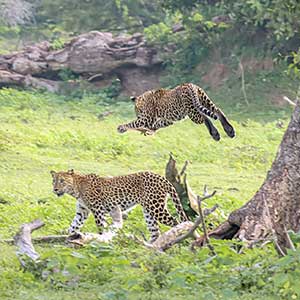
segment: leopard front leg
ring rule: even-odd
[[[74,218],[68,230],[68,234],[71,235],[79,234],[79,231],[80,229],[83,225],[85,221],[88,217],[90,212],[89,209],[78,202],[76,204],[76,213]]]
[[[158,118],[153,124],[151,127],[151,129],[155,131],[161,128],[167,127],[173,124],[174,122],[170,120],[162,118]]]
[[[117,129],[119,133],[123,133],[127,131],[128,130],[137,130],[139,131],[147,129],[146,126],[147,128],[146,123],[147,125],[146,119],[142,117],[138,117],[137,119],[131,122],[125,124],[119,125]]]
[[[101,207],[99,208],[91,208],[91,210],[94,216],[95,222],[97,226],[98,230],[98,233],[101,234],[103,233],[103,230],[106,225],[105,216],[105,212]]]
[[[112,226],[111,224],[112,229],[121,229],[123,226],[123,218],[121,208],[118,206],[115,207],[115,208],[110,211],[110,215],[112,218],[113,222]]]

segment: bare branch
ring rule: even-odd
[[[296,248],[288,233],[286,229],[286,227],[284,224],[284,234],[287,236],[285,237],[290,249],[292,249],[292,251],[296,251]]]
[[[296,103],[290,99],[286,96],[283,96],[283,99],[289,103],[290,105],[295,106],[296,106]]]
[[[201,205],[203,200],[211,197],[217,192],[215,191],[210,195],[208,195],[202,198],[198,197],[200,196],[197,197],[198,207],[199,212],[202,224],[203,231],[206,243],[208,247],[213,255],[216,255],[216,253],[213,246],[210,243],[205,223],[205,218],[202,209]]]
[[[25,263],[23,259],[22,260],[22,255],[25,255],[29,257],[34,261],[35,261],[39,258],[39,254],[36,252],[32,243],[31,234],[31,232],[45,225],[41,220],[37,219],[29,223],[23,224],[20,228],[19,232],[14,236],[14,240],[15,244],[18,248],[17,253],[17,255],[22,266],[24,267]]]
[[[175,239],[171,241],[162,248],[163,251],[169,248],[175,244],[181,242],[187,238],[192,236],[194,232],[199,226],[203,221],[205,217],[206,216],[213,212],[218,206],[219,205],[215,205],[214,207],[207,211],[204,215],[201,209],[201,213],[199,209],[199,215],[191,228],[185,233],[179,236]],[[197,196],[198,204],[198,209],[202,208],[201,207],[201,204],[199,208],[199,200],[200,202],[200,203],[205,200],[214,196],[216,192],[215,190],[212,194],[207,194],[206,196],[202,197]]]
[[[180,170],[179,176],[183,176],[186,170],[189,163],[189,162],[190,161],[186,160],[183,166],[181,172]]]
[[[65,242],[68,237],[68,235],[50,235],[48,236],[43,236],[31,238],[31,241],[35,243],[60,243]],[[15,243],[14,239],[7,239],[0,241],[1,242],[7,243],[9,244],[13,244]]]
[[[203,214],[204,212],[204,215],[205,217],[209,215],[215,211],[219,206],[220,205],[216,204],[211,208],[205,208]]]

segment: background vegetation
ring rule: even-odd
[[[117,84],[105,89],[91,89],[83,82],[79,90],[65,91],[65,95],[55,95],[40,91],[3,88],[0,93],[0,240],[12,237],[21,223],[41,217],[47,225],[34,235],[65,233],[74,213],[75,200],[69,197],[56,198],[52,192],[50,170],[63,170],[71,168],[85,172],[95,172],[101,175],[117,175],[148,169],[162,174],[171,149],[180,165],[187,159],[191,161],[188,172],[192,189],[200,194],[205,183],[210,190],[217,189],[217,194],[208,205],[219,203],[220,209],[208,219],[209,226],[216,226],[234,209],[246,202],[260,186],[272,161],[291,114],[291,109],[282,102],[283,94],[295,99],[298,90],[299,38],[299,1],[259,0],[235,1],[197,1],[191,0],[169,1],[104,1],[100,0],[68,1],[57,0],[23,1],[1,0],[0,50],[3,54],[32,42],[47,39],[57,48],[74,35],[91,30],[110,31],[120,33],[144,32],[149,42],[164,51],[166,73],[161,79],[162,86],[172,86],[185,81],[192,81],[204,87],[212,98],[227,114],[238,132],[235,140],[227,139],[217,122],[223,138],[218,143],[212,140],[204,127],[185,121],[159,132],[153,137],[146,137],[134,132],[122,135],[116,134],[117,125],[134,117],[132,104],[119,94],[120,90]],[[0,299],[84,299],[91,297],[98,299],[228,299],[300,299],[300,249],[279,260],[271,245],[249,249],[240,248],[244,245],[235,242],[213,241],[218,256],[211,257],[206,247],[192,254],[187,244],[174,247],[165,254],[155,254],[121,235],[109,245],[92,244],[81,249],[72,249],[62,245],[37,246],[42,256],[39,266],[30,265],[24,272],[20,267],[15,254],[15,247],[1,243],[0,274]],[[124,232],[140,235],[140,231],[147,233],[141,210],[137,207],[125,222]],[[202,80],[202,76],[209,72],[213,63],[225,65],[229,72],[222,82],[215,87]],[[92,216],[84,227],[84,231],[96,231]],[[259,62],[272,60],[272,68],[259,67]],[[245,83],[242,87],[240,65],[241,61],[244,67]],[[74,76],[66,70],[61,75],[66,81]],[[182,26],[185,30],[174,33],[175,24]],[[299,237],[294,235],[295,244]]]

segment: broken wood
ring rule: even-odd
[[[107,243],[111,241],[114,236],[116,235],[116,231],[111,231],[105,232],[101,235],[92,233],[79,234],[74,237],[66,235],[56,235],[42,236],[34,238],[31,237],[31,233],[45,225],[46,224],[42,221],[38,219],[28,223],[21,225],[19,232],[15,235],[13,239],[1,241],[10,244],[16,244],[17,248],[16,254],[22,266],[25,267],[26,265],[26,261],[23,256],[28,257],[33,261],[36,262],[40,257],[33,246],[33,242],[38,243],[67,243],[75,245],[83,246],[85,244],[95,241]]]
[[[215,205],[213,208],[208,211],[204,213],[203,212],[201,207],[201,203],[205,200],[214,196],[216,192],[215,190],[212,194],[204,195],[203,197],[197,196],[199,215],[192,226],[190,228],[187,232],[179,236],[174,239],[169,239],[169,243],[166,243],[162,246],[159,248],[163,251],[169,248],[175,244],[181,242],[187,238],[193,236],[193,234],[200,224],[202,224],[202,228],[206,236],[205,217],[207,216],[215,210],[218,206]],[[168,236],[165,233],[166,237]]]
[[[287,233],[288,229],[297,232],[300,230],[300,129],[300,105],[298,101],[289,124],[284,135],[271,168],[264,182],[253,198],[240,208],[232,212],[229,216],[227,220],[215,229],[208,233],[209,238],[224,239],[228,239],[237,238],[245,242],[250,246],[261,240],[272,240],[276,239],[275,247],[280,255],[284,255],[288,248],[293,248]],[[194,246],[202,246],[204,242],[205,237],[201,237],[194,242]]]
[[[187,178],[186,172],[189,162],[186,160],[180,172],[179,172],[177,168],[176,161],[174,158],[172,153],[170,153],[169,159],[166,166],[165,171],[165,176],[171,183],[174,186],[182,204],[186,214],[189,217],[195,217],[198,213],[197,196],[191,189],[188,183]]]
[[[201,198],[198,196],[197,195],[198,209],[199,213],[199,217],[201,220],[203,232],[205,240],[205,242],[207,246],[210,250],[213,255],[216,255],[216,253],[213,246],[210,243],[205,223],[205,218],[202,209],[201,205],[203,200],[204,200],[213,196],[216,192],[215,190],[211,195],[203,196],[205,197]],[[206,191],[206,187],[205,185],[204,192],[205,193]]]
[[[19,232],[14,236],[14,242],[17,247],[18,247],[17,254],[18,257],[20,262],[23,267],[25,266],[25,262],[22,258],[23,254],[24,255],[30,258],[34,261],[35,261],[39,258],[39,254],[36,252],[32,243],[31,235],[32,231],[33,231],[40,228],[45,225],[41,220],[37,219],[29,223],[23,224],[20,228]]]
[[[149,243],[144,240],[141,240],[136,237],[133,237],[134,240],[142,244],[148,248],[156,250],[161,252],[165,251],[170,248],[174,245],[180,243],[186,239],[194,236],[195,231],[199,226],[202,222],[203,229],[206,230],[204,222],[206,217],[217,209],[219,205],[216,205],[210,209],[203,212],[201,208],[201,204],[200,203],[207,199],[213,197],[216,192],[215,190],[212,194],[208,194],[202,197],[197,197],[200,205],[199,210],[201,209],[201,213],[194,222],[188,221],[179,224],[173,227],[169,230],[160,235],[153,243]]]

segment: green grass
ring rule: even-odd
[[[57,198],[52,192],[50,169],[58,171],[73,168],[84,173],[93,172],[102,175],[113,175],[126,174],[142,170],[151,170],[162,175],[171,150],[180,166],[187,160],[191,162],[188,168],[188,180],[194,191],[200,194],[205,183],[210,190],[217,189],[217,194],[207,205],[219,203],[220,209],[209,220],[215,224],[222,221],[234,209],[239,207],[252,197],[263,181],[270,166],[289,120],[291,109],[287,107],[278,109],[266,102],[262,113],[254,96],[251,105],[246,109],[241,99],[236,103],[227,101],[232,92],[229,88],[211,94],[225,111],[236,129],[237,136],[234,140],[225,136],[220,124],[216,124],[222,134],[221,142],[215,142],[209,135],[205,126],[198,126],[187,120],[160,131],[154,136],[146,137],[136,132],[128,132],[122,135],[116,132],[117,124],[131,120],[134,116],[132,104],[128,102],[109,104],[102,100],[101,95],[88,96],[75,101],[66,97],[34,92],[3,89],[0,94],[0,223],[0,240],[13,237],[20,224],[38,218],[43,219],[47,225],[33,235],[65,233],[74,214],[75,200],[68,196]],[[38,268],[30,267],[25,273],[20,269],[14,247],[1,243],[0,274],[0,299],[75,299],[161,299],[234,299],[242,295],[245,299],[253,299],[250,293],[266,298],[296,295],[292,277],[273,283],[276,267],[285,275],[286,268],[281,266],[272,247],[245,251],[242,255],[235,253],[232,242],[214,242],[219,256],[211,260],[206,248],[194,254],[189,251],[188,245],[175,247],[164,255],[158,255],[121,236],[109,246],[90,245],[82,249],[71,249],[64,246],[37,246],[37,250],[42,254],[42,263]],[[148,235],[142,216],[141,209],[136,209],[125,222],[125,232],[139,234],[140,229]],[[96,232],[96,227],[91,216],[82,230]],[[111,115],[102,119],[97,116],[106,111],[112,111]],[[68,271],[67,275],[53,272],[54,268]],[[43,275],[44,270],[52,272],[48,277]]]

